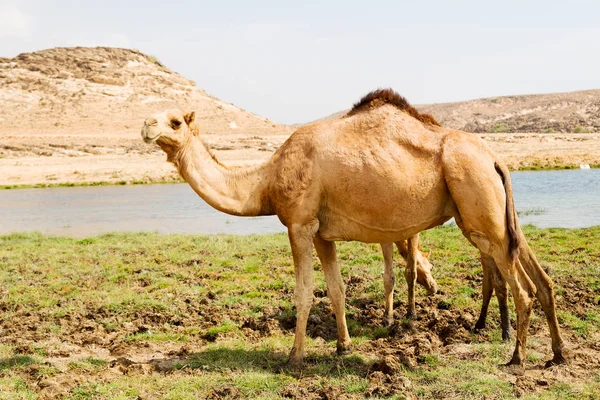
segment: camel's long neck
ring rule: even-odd
[[[230,169],[218,163],[201,140],[194,138],[186,147],[173,157],[173,161],[177,167],[181,175],[201,198],[217,210],[233,215],[246,216],[273,215],[268,198],[265,194],[267,189],[267,164],[254,167],[235,169]]]

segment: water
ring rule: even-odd
[[[153,231],[161,233],[183,233],[206,234],[224,233],[245,235],[284,232],[285,228],[276,217],[238,217],[230,216],[212,209],[185,184],[166,185],[112,186],[0,190],[0,233],[35,230],[49,234],[83,237],[114,231]],[[511,174],[517,210],[522,214],[520,218],[522,223],[532,223],[540,227],[586,227],[600,224],[600,169],[592,170],[516,172]]]
[[[516,210],[521,211],[520,223],[531,223],[539,227],[555,227],[578,228],[600,225],[600,169],[589,169],[585,170],[547,171],[539,171],[517,172],[511,173]],[[527,210],[540,211],[539,215],[532,214],[526,215]]]

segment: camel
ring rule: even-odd
[[[384,323],[388,327],[393,325],[393,294],[395,283],[395,275],[393,267],[393,243],[380,243],[384,259],[384,280],[385,300]],[[438,286],[431,274],[432,266],[428,259],[429,253],[423,253],[418,249],[416,253],[417,273],[417,277],[416,282],[426,289],[428,295],[432,295],[436,294],[438,290]],[[409,251],[408,240],[395,243],[403,259],[408,262]],[[411,269],[405,268],[405,276],[408,286],[413,281],[409,275]]]
[[[417,277],[415,257],[419,232],[439,225],[453,218],[467,239],[494,263],[501,276],[510,286],[516,307],[517,325],[515,349],[508,364],[522,370],[525,357],[527,333],[534,293],[542,305],[552,337],[553,363],[564,363],[566,352],[557,321],[552,283],[537,261],[522,232],[515,212],[509,171],[484,141],[472,134],[442,127],[431,115],[420,113],[392,89],[380,89],[365,95],[343,118],[310,124],[300,128],[263,164],[249,168],[229,169],[221,164],[202,141],[195,113],[169,110],[145,119],[141,134],[146,143],[156,142],[195,192],[215,209],[232,215],[245,216],[274,215],[287,227],[296,277],[295,300],[297,318],[294,341],[289,360],[292,365],[301,365],[305,352],[306,325],[313,297],[312,280],[312,251],[314,246],[323,268],[329,295],[336,318],[338,354],[346,354],[352,349],[345,316],[345,289],[337,262],[335,241],[359,241],[369,243],[390,243],[408,240],[409,300]],[[409,301],[409,312],[415,306]]]

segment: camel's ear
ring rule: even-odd
[[[184,115],[184,119],[187,125],[189,126],[195,119],[195,112],[193,111],[190,112]]]

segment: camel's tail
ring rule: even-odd
[[[520,237],[518,227],[518,223],[514,204],[510,174],[507,168],[495,161],[495,169],[502,179],[506,197],[506,220],[509,237],[509,252],[513,261],[517,260],[519,255]]]

